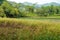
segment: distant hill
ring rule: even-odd
[[[41,7],[42,6],[48,6],[52,5],[56,6],[60,6],[60,3],[52,2],[51,3],[39,4],[35,3],[34,7],[35,6],[37,8]],[[25,3],[20,3],[20,4],[22,7],[26,5],[32,6],[34,4],[29,2],[23,2]],[[9,3],[15,5],[13,4],[17,5],[16,4],[15,2],[11,2]]]
[[[27,5],[31,5],[30,6],[34,3],[27,2],[25,2],[21,4]]]
[[[36,4],[35,7],[38,7],[36,8],[43,6],[48,6],[52,5],[56,6],[60,6],[60,3],[52,2],[50,3],[40,4]],[[30,6],[34,3],[25,2],[22,4],[26,5],[30,5]]]
[[[60,3],[52,2],[51,3],[47,3],[42,5],[43,6],[48,6],[52,5],[56,6],[60,6]]]

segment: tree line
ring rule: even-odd
[[[22,3],[11,2],[6,0],[0,0],[0,17],[6,17],[15,18],[26,17],[30,17],[34,16],[32,17],[37,16],[41,17],[44,16],[42,17],[55,16],[60,16],[60,6],[53,5],[47,6],[35,7],[35,4],[29,5],[25,5]]]

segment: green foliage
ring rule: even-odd
[[[2,7],[0,7],[0,17],[6,17],[6,13],[5,15],[4,11]]]
[[[18,9],[11,6],[8,2],[4,2],[2,5],[2,7],[4,11],[4,13],[5,13],[7,17],[17,17],[19,13]]]
[[[32,16],[36,17],[42,17],[55,16],[60,16],[60,6],[51,5],[49,6],[45,6],[37,7],[36,9],[35,4],[29,5],[24,5],[23,3],[19,3],[11,2],[4,0],[0,0],[1,4],[1,10],[0,8],[1,13],[0,11],[0,17],[6,16],[5,17],[15,18],[26,17],[34,17]],[[2,3],[2,1],[3,1],[3,2]],[[37,16],[35,16],[35,15],[36,15]]]
[[[7,0],[0,0],[0,5],[5,1]]]

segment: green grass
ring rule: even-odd
[[[50,20],[51,19],[47,20],[40,20],[30,19],[32,20],[28,19],[24,19],[20,18],[22,19],[10,18],[0,18],[0,40],[60,40],[60,21],[57,22],[54,18],[54,21]]]

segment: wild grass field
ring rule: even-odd
[[[10,18],[0,18],[0,40],[60,40],[60,21],[58,19],[54,20],[56,19],[52,20],[48,19],[49,20],[45,19],[47,20],[40,20],[36,19],[38,20],[34,19],[29,20],[31,19],[24,19],[20,18],[22,19]]]

